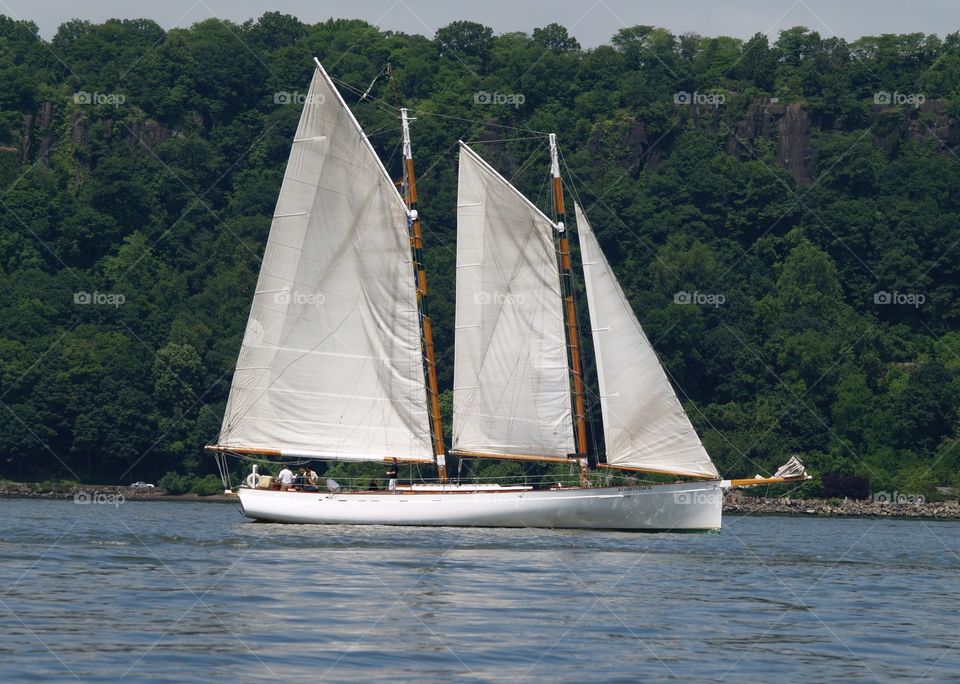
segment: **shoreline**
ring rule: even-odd
[[[872,518],[946,520],[960,520],[960,501],[912,503],[895,503],[866,500],[845,500],[841,502],[828,499],[753,498],[735,494],[726,495],[722,513],[734,515],[763,515],[844,518]],[[236,495],[219,494],[206,496],[191,493],[172,495],[162,491],[134,492],[128,487],[111,485],[55,485],[47,489],[32,483],[8,483],[0,484],[0,498],[12,498],[74,500],[79,504],[89,503],[103,497],[110,497],[114,500],[180,503],[189,502],[212,503],[231,503],[239,501]]]
[[[220,494],[206,496],[193,493],[177,494],[169,494],[162,490],[155,490],[143,492],[135,492],[128,486],[105,485],[54,485],[50,488],[43,488],[36,484],[28,483],[0,483],[0,498],[40,499],[66,500],[73,499],[79,504],[89,503],[91,498],[102,497],[110,497],[114,500],[119,499],[124,502],[131,501],[193,502],[210,503],[227,503],[239,501],[237,497]]]
[[[960,502],[956,501],[913,503],[896,503],[867,500],[846,500],[839,502],[827,499],[752,498],[727,495],[722,509],[724,514],[743,515],[768,515],[839,518],[875,518],[941,520],[960,520]]]

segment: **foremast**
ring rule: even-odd
[[[572,381],[574,412],[574,432],[577,455],[580,461],[582,479],[586,481],[586,461],[588,451],[586,429],[584,386],[580,345],[572,276],[572,268],[568,239],[565,226],[565,210],[556,139],[556,133],[550,133],[549,138],[555,221],[554,225],[560,263],[561,292],[563,299],[569,357],[569,364]]]
[[[425,267],[423,260],[423,247],[422,228],[417,203],[416,185],[413,161],[408,112],[407,108],[401,108],[402,138],[406,187],[405,198],[409,213],[410,241],[415,273],[417,301],[425,362],[429,411],[434,452],[440,482],[445,482],[447,478],[445,458],[445,448],[442,425],[432,326],[427,297],[428,290]]]

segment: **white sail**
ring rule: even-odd
[[[607,464],[624,467],[713,478],[720,477],[682,407],[656,355],[602,252],[589,224],[579,206],[575,205],[577,225],[598,372]]]
[[[568,364],[559,278],[551,221],[465,144],[461,143],[459,167],[454,399],[453,404],[453,449],[491,454],[562,457],[574,452]]]
[[[343,460],[432,460],[423,364],[406,206],[364,134],[325,72],[317,66],[301,116],[278,200],[219,439],[220,447],[277,450],[284,454]]]

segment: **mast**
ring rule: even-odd
[[[413,163],[408,113],[406,108],[401,108],[403,150],[406,178],[406,200],[409,213],[410,241],[415,271],[417,300],[426,367],[427,385],[429,409],[434,451],[440,481],[444,483],[447,479],[444,444],[432,328],[427,299],[427,286],[426,273],[422,257],[423,240],[421,224],[417,207],[416,187]]]
[[[565,229],[565,212],[559,167],[558,154],[555,133],[549,133],[549,139],[554,197],[554,206],[556,218],[555,230],[559,245],[561,288],[566,318],[567,340],[570,351],[570,368],[573,380],[575,442],[578,456],[584,457],[588,451],[586,433],[584,390],[577,320],[574,299],[568,238]]]

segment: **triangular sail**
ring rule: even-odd
[[[453,404],[453,447],[457,451],[501,455],[564,457],[574,451],[568,364],[558,269],[551,221],[466,145],[461,142],[459,168],[454,399]]]
[[[317,66],[296,133],[279,196],[218,442],[219,446],[341,460],[432,460],[420,335],[406,207],[386,171],[326,73]]]
[[[720,476],[702,445],[642,328],[603,254],[588,222],[579,206],[575,205],[577,225],[598,372],[607,464],[620,467],[712,478]]]

